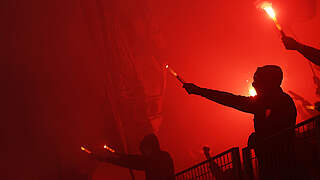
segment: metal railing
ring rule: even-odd
[[[271,162],[274,169],[279,168],[279,173],[282,169],[286,169],[287,167],[283,168],[283,161],[287,161],[285,166],[291,166],[287,168],[293,170],[289,173],[293,176],[289,179],[319,179],[320,173],[320,116],[316,116],[298,124],[293,128],[288,129],[271,137],[266,140],[266,144],[267,143],[274,140],[279,137],[289,133],[295,133],[292,149],[288,149],[285,145],[277,145],[276,150],[279,156],[270,155],[264,156],[268,158],[267,161]],[[252,147],[246,147],[242,149],[244,173],[243,178],[250,180],[255,180],[259,179],[259,164],[255,152]],[[292,159],[289,156],[284,158],[280,156],[286,156],[287,151],[291,153]],[[282,163],[279,167],[276,166]]]
[[[239,148],[232,148],[211,158],[196,165],[178,173],[175,175],[175,179],[178,180],[240,180],[241,178],[241,166]]]
[[[280,173],[284,173],[285,178],[281,179],[290,179],[320,180],[320,115],[297,124],[294,128],[289,128],[266,139],[265,138],[265,143],[269,143],[268,146],[273,146],[272,141],[276,141],[280,138],[289,137],[294,134],[294,138],[291,138],[292,143],[275,144],[267,154],[264,154],[263,159],[264,157],[263,163],[267,163],[269,167],[274,166],[271,172]],[[243,179],[248,180],[258,180],[261,167],[258,160],[253,147],[244,147],[242,151],[243,164],[241,164],[240,157],[239,148],[232,148],[207,160],[180,172],[175,175],[175,180],[239,180]],[[290,173],[283,172],[290,169]]]

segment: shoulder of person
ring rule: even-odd
[[[162,158],[171,159],[172,159],[170,154],[166,151],[160,151],[159,154]]]
[[[283,93],[283,98],[284,98],[290,103],[294,103],[294,102],[290,95],[286,93]]]

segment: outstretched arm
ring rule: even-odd
[[[310,61],[319,66],[320,66],[320,50],[303,44],[296,41],[296,40],[292,38],[287,36],[283,36],[282,39],[284,46],[285,44],[286,49],[291,50],[295,50],[297,51]]]
[[[241,111],[249,113],[254,113],[256,108],[253,98],[242,96],[235,95],[227,92],[220,91],[203,88],[201,88],[191,83],[185,83],[183,87],[184,87],[189,94],[194,94],[202,96],[208,99],[223,105],[234,108]]]
[[[141,155],[129,155],[116,153],[104,152],[94,152],[92,155],[94,158],[100,161],[105,162],[112,163],[112,164],[127,168],[131,169],[140,170],[145,170],[147,167],[147,161],[145,157]]]

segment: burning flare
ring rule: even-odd
[[[178,76],[176,72],[170,67],[169,67],[168,63],[166,66],[166,70],[167,68],[171,74],[176,77]]]
[[[168,69],[170,73],[174,76],[183,84],[186,82],[171,68],[168,64],[164,67],[166,67],[166,69]]]
[[[282,31],[282,29],[279,23],[278,22],[277,17],[276,19],[276,14],[273,8],[272,7],[272,3],[268,2],[263,2],[262,4],[261,2],[260,8],[264,10],[270,17],[274,22],[276,26],[279,31]]]
[[[104,145],[104,149],[105,149],[113,153],[115,152],[115,150],[106,145]]]
[[[257,94],[254,88],[252,87],[250,87],[249,90],[249,95],[252,97],[256,96]]]
[[[89,154],[93,153],[84,147],[82,146],[81,146],[81,150],[88,153]]]

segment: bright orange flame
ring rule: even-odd
[[[250,87],[249,90],[249,95],[253,97],[257,95],[257,94],[254,88],[252,87]]]
[[[272,3],[268,2],[263,2],[260,7],[267,13],[274,22],[277,28],[277,29],[281,31],[282,29],[277,20],[275,11],[274,10],[272,7]]]
[[[108,150],[109,151],[114,153],[115,151],[115,150],[106,145],[104,145],[104,149]]]
[[[264,9],[267,14],[275,21],[277,20],[276,18],[276,14],[272,7],[272,4],[269,2],[265,2],[261,4],[261,8]]]

